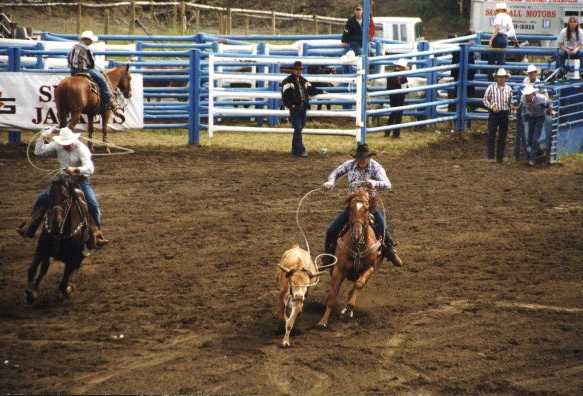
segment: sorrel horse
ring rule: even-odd
[[[51,257],[61,261],[65,264],[65,270],[59,288],[62,293],[67,297],[72,293],[74,285],[69,281],[72,274],[79,268],[84,257],[82,253],[84,247],[89,217],[87,206],[81,191],[75,189],[74,176],[60,175],[53,180],[49,189],[48,207],[43,222],[32,263],[28,271],[28,285],[26,291],[26,299],[28,304],[32,304],[38,296],[38,288],[49,267]],[[38,269],[40,263],[40,272]]]
[[[88,76],[82,75],[75,75],[66,78],[60,82],[55,91],[55,97],[60,128],[67,126],[72,130],[79,121],[82,113],[88,115],[88,135],[90,140],[93,136],[94,128],[93,124],[95,115],[101,114],[102,130],[102,139],[105,144],[107,141],[107,125],[112,113],[111,109],[101,110],[101,98],[92,87],[93,83]],[[111,84],[113,95],[119,89],[127,100],[131,97],[131,75],[129,71],[129,65],[122,65],[107,71],[106,74]],[[93,152],[93,143],[89,141],[89,147]],[[66,122],[70,115],[69,123]]]
[[[342,282],[347,279],[355,283],[350,293],[346,307],[342,309],[341,314],[353,318],[357,296],[367,283],[370,277],[380,264],[382,260],[381,246],[383,240],[378,240],[370,219],[371,208],[374,204],[374,199],[371,199],[367,190],[362,187],[347,197],[346,203],[350,211],[348,231],[339,237],[337,247],[335,252],[338,262],[332,273],[330,288],[328,292],[325,311],[318,325],[323,328],[327,328],[331,313],[336,301]]]

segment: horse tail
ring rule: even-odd
[[[66,101],[65,88],[67,84],[67,79],[59,83],[55,90],[55,99],[57,110],[57,115],[59,123],[59,128],[62,128],[66,126],[69,110]]]

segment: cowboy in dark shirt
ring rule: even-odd
[[[387,77],[387,90],[396,90],[406,88],[408,81],[406,76]],[[406,93],[397,93],[389,96],[390,106],[391,108],[403,106],[405,103]],[[389,125],[394,125],[401,124],[402,122],[403,111],[395,111],[390,113],[389,119],[388,121]],[[408,63],[406,59],[402,58],[395,62],[395,72],[404,71],[408,69]],[[392,129],[392,138],[400,138],[400,129]],[[386,137],[391,136],[391,130],[389,130],[384,132]]]
[[[308,157],[307,153],[303,144],[302,131],[305,125],[307,109],[309,108],[309,97],[324,92],[310,84],[301,74],[302,68],[302,62],[296,61],[293,66],[292,74],[282,81],[281,85],[282,93],[282,98],[284,106],[288,108],[290,112],[290,119],[294,130],[292,142],[292,154],[301,157]]]

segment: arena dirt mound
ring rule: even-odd
[[[298,198],[321,183],[331,169],[347,157],[313,154],[306,160],[275,153],[182,148],[140,151],[131,156],[96,160],[97,174],[92,182],[103,205],[106,235],[114,242],[88,259],[75,280],[78,289],[71,300],[63,301],[55,290],[63,267],[56,262],[41,287],[40,302],[31,308],[23,303],[26,271],[33,249],[33,242],[20,240],[12,230],[27,212],[37,192],[46,184],[27,166],[23,149],[1,145],[0,200],[0,315],[0,388],[4,392],[137,393],[332,394],[574,394],[583,387],[583,293],[580,286],[583,276],[583,212],[557,209],[579,206],[583,195],[583,173],[579,165],[532,169],[521,165],[498,165],[483,161],[483,139],[445,139],[429,148],[400,155],[380,153],[377,159],[386,166],[395,191],[384,195],[405,265],[401,270],[385,265],[364,290],[354,321],[344,321],[333,315],[330,332],[316,330],[328,281],[324,280],[313,292],[288,351],[278,347],[282,334],[273,314],[276,299],[275,264],[284,250],[299,240],[294,218]],[[311,199],[302,216],[314,252],[321,250],[325,228],[339,209],[343,194],[339,191]],[[348,285],[344,285],[340,303],[344,302]]]

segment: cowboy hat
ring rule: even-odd
[[[376,153],[371,151],[370,150],[367,144],[363,144],[359,144],[357,147],[355,154],[351,155],[357,160],[359,160],[369,158],[372,156],[376,155]]]
[[[499,2],[497,3],[496,4],[496,8],[494,9],[499,10],[506,10],[508,9],[506,3],[504,2]]]
[[[85,31],[81,33],[80,38],[81,39],[88,39],[94,42],[98,41],[98,38],[94,34],[92,31]]]
[[[408,68],[408,63],[407,59],[403,58],[401,58],[394,62],[394,66],[396,66],[404,68]]]
[[[522,94],[525,95],[529,95],[533,94],[537,92],[537,89],[532,85],[528,84],[522,91]]]
[[[303,66],[301,61],[295,61],[293,65],[293,69],[299,69],[301,70]]]
[[[528,73],[534,72],[538,72],[538,70],[536,66],[531,64],[532,65],[529,65],[526,71]]]
[[[508,72],[503,68],[499,68],[495,74],[495,77],[506,77],[508,78],[510,76]]]
[[[58,144],[62,146],[66,146],[72,144],[78,140],[81,134],[82,133],[75,133],[70,129],[67,126],[59,130],[59,135],[53,137],[53,140]]]

